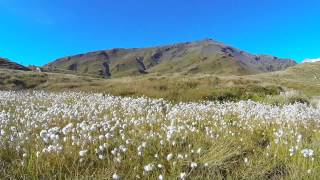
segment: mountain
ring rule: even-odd
[[[11,69],[20,70],[29,71],[30,69],[26,67],[11,61],[7,59],[1,58],[0,59],[0,68],[3,69]]]
[[[91,52],[63,58],[57,60],[45,66],[49,71],[71,73],[86,74],[108,78],[113,77],[128,76],[151,73],[179,73],[188,74],[203,73],[225,75],[246,75],[283,70],[289,67],[296,65],[295,61],[288,59],[281,59],[273,56],[263,55],[254,55],[210,39],[206,39],[201,41],[182,43],[171,45],[146,48],[120,49],[122,48],[115,49]]]

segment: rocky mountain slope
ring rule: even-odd
[[[3,69],[11,69],[20,70],[29,71],[30,69],[26,67],[11,61],[7,59],[1,58],[0,59],[0,68]]]
[[[296,65],[295,61],[288,59],[281,59],[273,56],[263,55],[254,55],[226,45],[222,43],[209,39],[199,41],[182,43],[171,45],[147,48],[119,49],[106,50],[86,53],[59,59],[45,66],[46,69],[53,72],[60,72],[86,74],[108,78],[113,77],[127,76],[151,73],[181,73],[186,74],[203,73],[225,75],[246,75],[283,70],[289,67]]]

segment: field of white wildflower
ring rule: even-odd
[[[117,97],[100,94],[78,93],[74,92],[54,93],[35,91],[22,92],[0,91],[0,178],[27,179],[45,179],[49,178],[58,179],[74,178],[111,179],[251,179],[315,179],[320,176],[320,109],[304,104],[297,103],[289,105],[275,106],[249,101],[231,102],[173,103],[160,99]]]

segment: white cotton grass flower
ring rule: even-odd
[[[147,146],[147,142],[143,142],[141,146],[144,148]]]
[[[184,172],[180,173],[179,179],[180,178],[182,180],[184,180],[187,176],[188,175]]]
[[[160,180],[164,180],[164,176],[163,175],[159,175],[158,178]]]
[[[302,155],[307,158],[309,157],[313,157],[314,155],[314,151],[311,149],[304,149],[302,150],[301,151]]]
[[[185,157],[181,154],[178,154],[177,157],[177,159],[181,160]]]
[[[36,153],[36,157],[39,158],[41,154],[41,152],[37,151]]]
[[[197,163],[193,162],[191,162],[190,167],[192,168],[196,168],[198,166]]]
[[[116,173],[115,172],[112,176],[112,179],[115,180],[120,180],[120,176]]]
[[[145,172],[149,172],[153,171],[154,167],[154,165],[153,164],[149,164],[145,166],[144,165],[144,170]]]
[[[99,135],[98,139],[101,141],[103,141],[105,138],[105,136],[103,135]]]
[[[201,148],[198,148],[197,153],[198,154],[200,155],[202,150]]]
[[[289,156],[291,156],[295,155],[298,148],[297,146],[295,147],[291,147],[289,150]]]
[[[97,157],[101,160],[104,160],[106,158],[101,154]]]
[[[165,143],[164,142],[164,140],[160,140],[160,144],[162,147]]]
[[[168,160],[166,161],[171,161],[173,158],[173,154],[171,153],[169,154],[168,154],[166,158]]]
[[[86,156],[86,155],[88,151],[89,150],[83,150],[79,151],[79,156],[82,157]]]
[[[244,162],[247,166],[249,164],[249,160],[246,156],[244,159]]]
[[[99,149],[102,153],[105,149],[106,148],[102,145],[101,146],[100,144]]]
[[[158,164],[157,166],[160,170],[161,168],[162,170],[163,166],[162,164]]]
[[[300,143],[302,138],[302,135],[300,133],[297,137],[297,141],[296,139],[297,143]]]

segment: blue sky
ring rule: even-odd
[[[107,49],[118,47],[128,48],[133,47],[143,47],[210,38],[214,39],[250,52],[260,54],[270,54],[281,57],[293,58],[298,61],[308,58],[316,58],[320,57],[319,43],[320,39],[320,1],[316,0],[198,0],[54,0],[0,0],[0,56],[8,58],[25,65],[33,64],[41,65],[60,57],[96,50]]]

